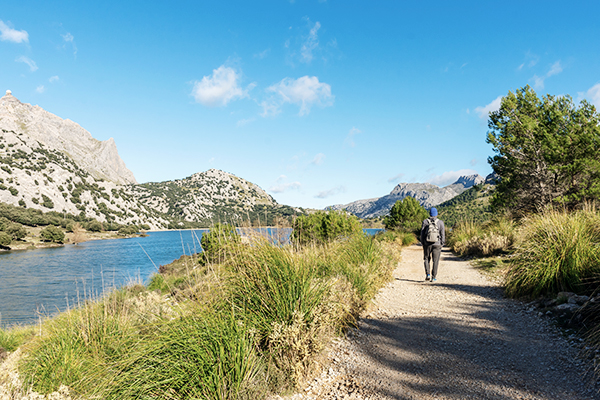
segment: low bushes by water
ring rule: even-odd
[[[112,399],[167,398],[231,399],[264,398],[267,394],[290,389],[313,371],[321,351],[330,338],[353,323],[361,310],[383,284],[390,279],[395,263],[388,243],[358,233],[336,241],[302,247],[271,245],[258,238],[248,243],[233,240],[219,245],[219,264],[210,261],[199,263],[196,256],[184,258],[176,267],[165,269],[160,278],[154,277],[149,290],[139,285],[116,291],[98,302],[88,302],[39,326],[40,334],[24,345],[20,372],[26,384],[43,393],[50,393],[67,384],[79,396]]]

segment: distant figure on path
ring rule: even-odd
[[[441,251],[445,243],[445,229],[444,222],[437,218],[438,213],[436,208],[430,208],[430,218],[428,218],[423,221],[420,235],[420,239],[423,246],[424,256],[424,264],[426,275],[425,280],[434,282],[436,279]],[[433,260],[433,267],[430,274],[430,261]]]

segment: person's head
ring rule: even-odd
[[[438,215],[438,212],[436,208],[432,207],[430,210],[430,216],[435,217]]]

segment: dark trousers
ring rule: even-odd
[[[432,279],[436,278],[437,274],[439,261],[441,255],[442,245],[423,245],[424,255],[424,265],[426,274],[429,275],[431,274]],[[430,274],[430,262],[432,258],[433,264],[433,268]]]

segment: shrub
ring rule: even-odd
[[[222,261],[227,253],[227,247],[241,243],[241,237],[234,226],[226,224],[217,223],[207,232],[203,232],[200,242],[203,252],[203,256],[200,260],[202,263]]]
[[[600,253],[598,249],[600,242],[600,216],[595,212],[588,210],[571,213],[564,211],[549,210],[523,220],[519,240],[510,263],[506,284],[507,293],[512,297],[526,296],[533,297],[543,294],[555,294],[561,291],[581,292],[586,290],[586,281],[600,274]]]
[[[59,243],[63,243],[65,236],[64,232],[56,226],[50,225],[45,228],[41,230],[40,235],[44,241],[49,242]]]
[[[13,239],[14,240],[18,240],[22,239],[27,235],[27,231],[21,224],[12,222],[13,223],[9,223],[7,227],[5,228],[5,232],[10,235]]]
[[[43,194],[42,195],[42,201],[43,199],[42,205],[47,208],[51,209],[54,208],[54,204],[50,198]]]
[[[12,240],[12,236],[5,232],[0,232],[0,246],[7,246],[11,244]]]
[[[516,228],[515,224],[511,219],[502,216],[496,217],[482,224],[469,220],[463,219],[456,224],[448,236],[448,243],[452,251],[459,256],[489,256],[508,252],[512,247],[515,240],[515,234]]]
[[[357,234],[362,233],[363,231],[358,218],[343,211],[331,211],[327,212],[319,211],[311,214],[298,216],[294,221],[292,227],[293,229],[291,237],[292,241],[298,244],[303,245],[310,243],[323,243],[341,238],[348,237]]]
[[[135,234],[139,232],[139,228],[135,225],[126,225],[128,226],[124,226],[118,229],[118,233],[121,235],[130,235]]]
[[[91,232],[101,232],[102,230],[102,223],[100,223],[100,222],[95,220],[88,223],[86,229]]]

